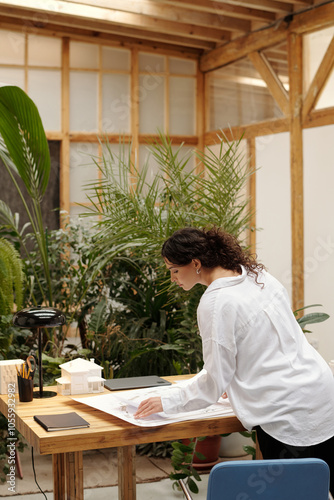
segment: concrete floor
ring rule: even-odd
[[[94,450],[83,453],[84,473],[84,500],[118,500],[117,473],[117,455],[116,448],[101,450]],[[137,500],[161,500],[184,499],[183,493],[173,489],[169,474],[172,470],[170,459],[152,458],[136,455]],[[23,478],[16,477],[15,484],[15,493],[8,491],[8,484],[0,484],[0,497],[24,500],[45,499],[35,482],[32,466],[31,448],[24,451],[20,456]],[[42,456],[34,454],[34,459],[37,482],[48,500],[53,500],[52,467],[51,456]],[[198,483],[200,493],[193,496],[198,500],[205,500],[207,487],[208,473],[201,474],[202,481]]]

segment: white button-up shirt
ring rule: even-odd
[[[236,416],[248,430],[259,424],[266,432],[283,443],[299,446],[307,446],[319,443],[334,436],[334,379],[328,364],[309,343],[293,315],[286,290],[275,278],[265,271],[259,275],[258,283],[243,267],[241,276],[216,279],[210,284],[201,298],[198,309],[198,323],[203,346],[204,368],[186,386],[173,388],[165,392],[162,398],[163,408],[166,414],[203,408],[217,401],[226,390]]]

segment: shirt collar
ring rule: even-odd
[[[225,277],[219,278],[213,281],[207,288],[205,292],[205,293],[216,289],[233,286],[237,285],[241,283],[246,279],[247,275],[247,271],[244,266],[241,265],[242,272],[240,275],[231,277]]]

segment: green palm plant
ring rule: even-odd
[[[0,315],[10,314],[12,312],[15,300],[17,308],[21,308],[23,297],[23,288],[24,278],[22,262],[18,253],[12,244],[3,238],[0,238],[0,280],[1,284],[0,291]]]
[[[87,214],[100,218],[98,245],[103,258],[107,260],[128,251],[135,257],[137,248],[140,255],[154,262],[160,262],[160,251],[163,241],[176,230],[187,225],[200,226],[214,225],[222,227],[239,237],[247,227],[251,217],[248,198],[242,193],[251,173],[248,168],[248,161],[240,151],[240,141],[228,141],[225,137],[220,138],[217,153],[208,147],[204,153],[183,154],[182,146],[175,150],[169,137],[161,134],[157,142],[147,148],[158,164],[159,170],[153,179],[149,176],[148,160],[139,171],[131,162],[131,145],[127,154],[122,143],[118,155],[113,154],[108,144],[104,145],[102,158],[93,158],[100,171],[102,179],[87,186],[87,194],[92,206]],[[196,172],[196,167],[190,167],[194,155],[198,162],[202,162],[205,174]]]
[[[131,163],[131,144],[128,149],[121,141],[118,155],[114,154],[108,143],[102,144],[103,158],[92,158],[100,171],[100,180],[87,186],[87,194],[92,206],[85,214],[99,220],[94,246],[103,264],[111,264],[110,278],[104,278],[110,289],[110,294],[114,301],[122,305],[124,313],[114,310],[123,334],[138,341],[123,369],[136,366],[147,369],[148,364],[143,362],[149,352],[157,364],[168,348],[174,372],[183,373],[191,369],[192,373],[202,364],[200,343],[192,340],[197,337],[196,310],[202,291],[197,286],[187,296],[180,290],[169,291],[170,281],[160,255],[162,242],[176,230],[187,225],[200,226],[216,225],[222,226],[240,238],[247,227],[251,216],[248,197],[244,196],[246,182],[250,174],[247,160],[241,152],[240,141],[229,141],[221,137],[216,148],[208,149],[203,153],[184,154],[183,145],[175,148],[168,136],[160,135],[159,140],[148,148],[159,168],[154,178],[150,177],[149,160],[139,170]],[[204,173],[197,171],[196,161],[204,165]],[[155,343],[148,344],[147,338],[153,338],[153,331]],[[137,273],[129,268],[143,270]],[[142,289],[136,286],[142,282]],[[176,356],[179,351],[183,356]],[[140,340],[138,332],[143,336]]]
[[[40,288],[45,303],[52,304],[52,289],[48,263],[47,240],[42,220],[41,201],[47,187],[50,173],[50,155],[47,140],[39,113],[36,106],[23,90],[15,86],[2,86],[0,90],[0,156],[23,204],[35,239],[46,279],[46,290]],[[23,243],[22,233],[20,233],[8,206],[2,201],[0,208],[0,216],[3,222],[14,232],[21,243]],[[23,180],[26,193],[21,190],[17,182],[15,173]],[[31,207],[27,202],[27,195],[31,202]],[[26,246],[22,245],[24,250]]]

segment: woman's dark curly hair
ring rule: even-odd
[[[164,242],[161,252],[162,257],[166,258],[170,262],[180,266],[189,264],[194,259],[199,259],[202,265],[206,268],[213,268],[219,266],[232,271],[241,272],[241,264],[245,267],[248,274],[253,274],[257,282],[259,272],[263,270],[264,266],[256,261],[256,258],[242,248],[235,237],[219,228],[201,229],[193,227],[186,227],[175,232]]]

